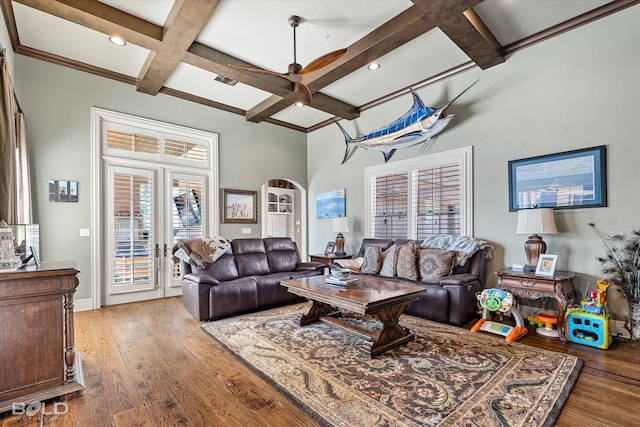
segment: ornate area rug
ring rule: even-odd
[[[359,353],[362,338],[324,323],[319,323],[303,327],[297,326],[296,316],[309,308],[306,303],[205,323],[202,328],[262,377],[297,403],[322,425],[347,426],[552,426],[581,370],[583,361],[576,357],[515,343],[507,344],[501,336],[484,333],[472,333],[466,330],[406,315],[401,315],[400,322],[417,336],[414,341],[371,359]],[[354,317],[349,320],[374,329],[377,322]]]

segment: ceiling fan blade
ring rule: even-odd
[[[287,78],[287,74],[283,74],[267,70],[257,68],[249,67],[242,66],[229,64],[229,67],[240,70],[245,71],[261,74],[278,76],[282,77]]]
[[[337,60],[345,54],[347,50],[346,48],[338,50],[326,54],[314,60],[306,66],[300,71],[300,74],[305,74],[313,72],[326,66],[332,63]]]
[[[295,82],[295,86],[296,90],[300,95],[303,100],[307,103],[311,103],[312,97],[311,91],[309,89],[303,82],[299,81],[300,82]]]

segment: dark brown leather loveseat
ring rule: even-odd
[[[325,266],[321,263],[313,262],[301,262],[297,245],[289,238],[246,238],[231,241],[231,251],[224,254],[205,270],[198,269],[183,260],[179,261],[182,280],[183,301],[187,311],[199,320],[217,319],[273,306],[287,304],[301,299],[297,296],[290,293],[279,283],[283,280],[323,274]]]
[[[492,245],[483,245],[468,259],[464,265],[457,265],[450,275],[440,277],[437,281],[432,283],[396,277],[382,277],[386,280],[397,282],[407,282],[424,287],[425,291],[419,296],[418,300],[412,303],[403,312],[439,322],[449,323],[457,325],[466,324],[477,312],[477,302],[476,293],[484,289],[486,276],[486,262],[492,255]],[[406,239],[396,239],[364,238],[358,254],[359,258],[363,256],[368,245],[380,245],[384,251],[394,244],[400,246],[410,241]],[[416,245],[420,246],[423,241],[415,240]]]

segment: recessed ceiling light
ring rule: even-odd
[[[113,44],[120,46],[125,46],[126,44],[126,43],[122,38],[115,36],[110,36],[109,39]]]
[[[295,103],[295,106],[299,108],[300,108],[304,106],[304,103],[299,101]]]
[[[376,63],[372,63],[367,66],[367,68],[370,70],[376,70],[380,68],[380,64]]]

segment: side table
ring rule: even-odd
[[[555,271],[553,276],[545,276],[537,275],[533,272],[518,270],[511,268],[505,268],[495,272],[498,277],[497,287],[509,291],[517,297],[534,300],[546,297],[552,297],[556,299],[558,303],[557,327],[559,339],[566,344],[564,316],[568,306],[575,304],[577,297],[573,282],[576,273],[569,271]]]
[[[353,255],[346,255],[324,254],[317,254],[315,255],[309,255],[311,262],[320,262],[324,264],[328,267],[330,267],[333,260],[342,259],[351,259]]]

